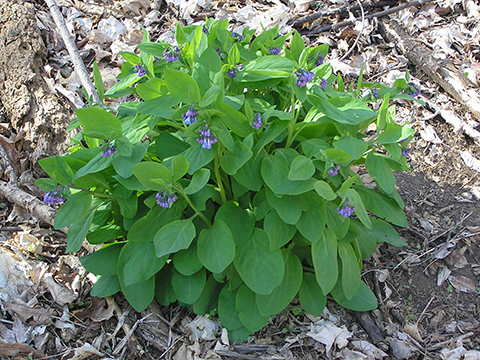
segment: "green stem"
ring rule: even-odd
[[[182,187],[175,184],[172,186],[184,197],[188,204],[200,218],[202,218],[207,225],[207,226],[211,227],[212,225],[211,221],[200,211],[196,208],[189,197],[184,191]]]
[[[295,110],[295,107],[297,103],[298,102],[294,101],[294,95],[292,90],[292,98],[291,103],[292,108],[291,112],[292,114],[292,118],[290,121],[288,128],[288,135],[286,143],[285,148],[289,148],[293,142],[294,138],[294,132],[298,114]]]
[[[227,202],[225,191],[219,169],[219,153],[217,152],[215,159],[214,167],[215,175],[217,183],[221,198],[222,202],[222,204]],[[218,148],[220,152],[220,145]]]

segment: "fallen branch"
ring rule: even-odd
[[[354,6],[346,6],[339,8],[322,12],[319,12],[302,17],[295,20],[291,20],[286,24],[296,28],[297,26],[310,22],[311,22],[320,18],[332,16],[360,10],[359,4]],[[391,6],[397,2],[394,0],[383,0],[385,1],[373,2],[368,2],[363,5],[363,9],[368,10],[374,8],[382,8],[386,6]]]
[[[55,1],[56,0],[45,0],[45,2],[49,8],[52,16],[58,29],[60,35],[63,40],[70,55],[76,72],[89,97],[91,97],[94,103],[101,104],[101,100],[96,90],[89,77],[82,59],[79,53],[74,40],[69,33],[62,15]]]
[[[381,30],[384,31],[384,35],[388,41],[394,43],[398,50],[402,52],[415,66],[431,78],[435,82],[439,85],[478,120],[480,121],[480,98],[475,89],[471,88],[470,84],[466,76],[453,65],[450,60],[440,60],[433,57],[432,51],[422,44],[416,41],[407,34],[400,24],[393,20],[389,23],[381,26]]]
[[[0,180],[0,193],[9,201],[20,206],[28,211],[43,221],[53,226],[54,220],[56,214],[56,210],[45,204],[36,197],[25,192],[16,186],[6,182]],[[66,229],[62,229],[61,231],[66,233]]]
[[[421,6],[430,2],[432,2],[435,0],[413,0],[415,1],[408,2],[399,6],[379,12],[375,13],[365,16],[365,20],[369,20],[374,18],[386,16],[412,6]],[[306,35],[309,36],[332,30],[337,30],[343,27],[354,25],[357,21],[361,21],[361,18],[358,19],[346,21],[331,25],[324,26],[309,32],[302,33],[302,35]]]

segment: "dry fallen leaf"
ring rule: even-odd
[[[107,303],[105,299],[98,298],[96,297],[92,297],[91,305],[87,308],[79,311],[74,312],[74,315],[78,318],[82,320],[88,317],[95,322],[99,322],[110,319],[113,315],[114,309],[113,303]]]
[[[453,287],[459,291],[468,293],[475,292],[476,290],[475,282],[472,280],[466,277],[461,275],[457,276],[450,275],[448,279]]]

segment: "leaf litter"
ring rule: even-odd
[[[409,244],[405,249],[396,249],[383,244],[372,259],[366,261],[365,277],[382,301],[377,311],[373,312],[375,322],[385,335],[389,354],[399,359],[415,358],[480,359],[478,314],[480,310],[478,287],[480,277],[479,220],[480,179],[478,175],[480,151],[474,140],[480,125],[474,118],[417,69],[390,43],[383,42],[376,20],[359,21],[359,12],[350,11],[345,17],[356,20],[350,31],[330,31],[310,38],[311,43],[330,43],[329,60],[335,70],[354,80],[364,65],[364,81],[378,81],[390,84],[410,70],[411,79],[420,85],[426,105],[397,102],[397,115],[400,122],[410,122],[416,131],[410,162],[416,174],[397,174],[398,188],[405,202],[410,225],[401,235]],[[0,280],[2,303],[6,313],[1,319],[0,338],[8,343],[0,345],[0,356],[28,353],[29,344],[35,345],[34,355],[55,354],[63,358],[83,359],[93,355],[106,360],[114,350],[116,358],[150,358],[145,349],[156,352],[156,356],[178,359],[252,358],[309,358],[301,354],[312,352],[317,358],[380,359],[388,356],[383,350],[371,343],[365,331],[358,326],[351,315],[331,302],[327,306],[335,315],[327,311],[320,319],[297,313],[294,302],[288,311],[271,320],[269,325],[244,345],[230,344],[224,328],[219,332],[218,324],[207,317],[190,319],[186,310],[178,307],[155,310],[158,320],[145,318],[138,320],[119,295],[107,301],[89,297],[90,276],[62,261],[63,240],[50,235],[34,236],[33,221],[17,215],[2,219],[5,224],[25,223],[29,229],[13,232],[11,241],[2,243],[0,251]],[[291,30],[289,24],[293,19],[314,13],[313,3],[303,1],[277,1],[266,2],[201,0],[197,1],[110,1],[110,6],[100,1],[56,1],[62,7],[69,29],[74,34],[85,64],[98,61],[106,89],[114,85],[122,61],[118,54],[120,50],[133,51],[141,39],[142,26],[155,37],[173,41],[172,32],[178,22],[185,24],[198,23],[208,16],[233,20],[236,28],[279,25],[283,34]],[[438,59],[452,59],[467,75],[474,92],[478,93],[478,78],[480,74],[479,7],[474,1],[434,1],[419,8],[408,7],[394,15],[420,43],[426,44]],[[77,108],[85,105],[81,92],[81,86],[47,9],[39,6],[36,23],[44,33],[48,54],[44,77],[52,90],[60,93]],[[340,21],[331,16],[306,23],[298,29],[307,32],[327,23]],[[145,327],[150,321],[162,330],[149,339],[161,339],[155,347],[143,342],[152,328]],[[333,1],[323,4],[324,8],[344,6],[346,2]],[[382,271],[381,276],[373,276],[369,269]],[[461,219],[468,213],[475,213],[465,223]],[[111,105],[119,105],[124,100],[116,99]],[[351,56],[341,59],[354,46]],[[127,346],[117,347],[125,338]]]

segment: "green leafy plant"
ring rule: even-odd
[[[96,105],[76,111],[77,118],[69,128],[82,128],[72,139],[69,154],[42,159],[40,165],[52,179],[39,179],[36,183],[46,191],[45,201],[51,204],[61,203],[55,221],[55,228],[69,227],[67,251],[77,252],[85,238],[92,244],[105,244],[100,250],[81,258],[84,268],[99,276],[90,294],[104,298],[120,291],[137,311],[144,310],[155,299],[164,305],[177,301],[199,314],[216,312],[233,340],[241,340],[266,325],[270,316],[282,312],[297,295],[301,308],[317,316],[324,310],[328,295],[345,308],[364,311],[376,308],[376,297],[361,278],[362,258],[368,258],[380,241],[399,246],[405,245],[391,224],[406,226],[407,222],[392,171],[407,170],[408,142],[414,130],[395,124],[395,109],[389,102],[396,98],[412,99],[417,87],[400,79],[393,88],[360,80],[347,88],[340,74],[333,74],[330,64],[324,62],[328,46],[307,47],[298,33],[279,36],[277,27],[254,36],[255,31],[247,28],[241,34],[228,31],[228,22],[208,19],[204,26],[176,27],[176,45],[150,42],[146,32],[138,54],[121,52],[125,60],[117,84],[105,93],[98,69],[94,69],[95,82],[102,98],[134,95],[135,100],[123,104],[116,109]],[[358,171],[369,172],[379,190],[364,187]]]

